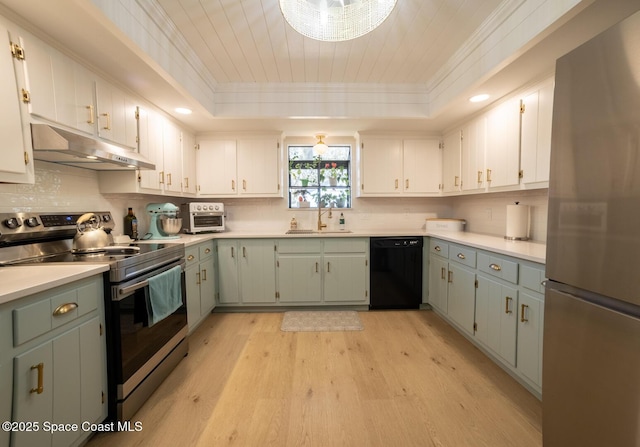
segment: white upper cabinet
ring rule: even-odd
[[[519,184],[520,156],[520,99],[512,98],[489,110],[486,115],[487,122],[486,151],[485,165],[486,169],[485,178],[488,188],[514,186]]]
[[[158,113],[150,109],[143,107],[139,109],[139,153],[155,164],[155,170],[138,170],[138,176],[139,188],[156,192],[162,192],[161,174],[164,170],[163,157],[163,146],[162,141],[163,133],[162,129],[163,119]]]
[[[182,150],[183,162],[182,185],[182,192],[195,195],[196,191],[196,160],[195,137],[193,133],[182,130]]]
[[[182,192],[182,156],[181,131],[176,125],[166,119],[162,127],[163,131],[163,174],[161,177],[164,184],[164,190],[168,192]]]
[[[197,160],[197,188],[199,196],[281,197],[282,194],[280,166],[280,152],[279,137],[274,135],[251,138],[224,138],[204,137],[198,141],[196,154]]]
[[[34,167],[28,125],[23,128],[21,115],[20,90],[17,73],[23,73],[23,59],[17,54],[18,57],[14,58],[10,49],[12,41],[7,28],[0,22],[0,47],[4,49],[0,51],[0,106],[0,138],[2,142],[2,163],[0,163],[0,182],[15,183],[34,183]],[[22,49],[16,49],[16,53],[22,53]],[[13,43],[19,44],[19,40]]]
[[[438,194],[442,180],[442,159],[439,139],[407,139],[403,141],[403,195]]]
[[[482,115],[465,124],[462,128],[461,145],[461,189],[464,191],[471,191],[484,189],[486,185],[485,167],[486,134],[487,120],[486,116]]]
[[[402,189],[402,138],[390,138],[364,137],[361,146],[361,196],[397,195],[401,193]]]
[[[105,139],[133,149],[137,149],[137,126],[136,103],[123,92],[119,89],[100,79],[96,79],[96,106],[98,130],[98,136]]]
[[[522,180],[523,184],[530,184],[540,182],[548,182],[549,178],[551,138],[551,132],[553,105],[553,79],[551,78],[544,83],[536,90],[522,99],[521,134],[521,160]]]
[[[461,188],[461,131],[457,129],[444,135],[443,143],[442,166],[442,192],[447,193],[459,192]]]
[[[360,192],[361,196],[391,196],[396,195],[411,196],[438,195],[442,178],[442,162],[439,139],[419,138],[406,139],[389,137],[365,136],[362,141],[361,148],[361,171]]]

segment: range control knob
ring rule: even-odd
[[[217,211],[218,211],[220,207],[217,205],[215,207],[216,212]]]
[[[210,205],[209,208],[209,210],[213,210],[214,209],[213,205]]]
[[[197,207],[196,207],[199,212],[202,208],[202,206],[201,205],[197,205]]]
[[[17,218],[13,217],[12,218],[8,218],[4,220],[3,224],[7,227],[11,229],[15,229],[22,225],[20,223],[20,222]]]
[[[36,227],[40,224],[37,218],[38,217],[31,217],[25,220],[25,224],[29,227]]]
[[[106,215],[102,215],[102,221],[105,222],[110,222],[111,220],[111,216],[108,214],[104,214]]]

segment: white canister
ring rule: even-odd
[[[529,240],[529,222],[530,210],[528,205],[520,205],[519,202],[515,202],[515,205],[507,205],[506,226],[506,232],[505,239],[510,240]]]

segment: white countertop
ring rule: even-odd
[[[60,264],[48,264],[35,266],[31,265],[27,266],[4,267],[0,268],[0,304],[33,294],[104,272],[109,270],[109,264],[84,264],[80,265]]]
[[[424,236],[435,237],[452,242],[466,245],[538,263],[544,264],[546,257],[546,244],[541,242],[523,241],[512,241],[506,240],[502,237],[465,232],[425,230],[355,230],[351,232],[325,232],[306,234],[285,234],[286,230],[279,231],[275,230],[251,231],[245,230],[218,233],[182,234],[179,239],[169,240],[165,242],[181,242],[188,246],[194,245],[211,239],[248,238],[302,238],[333,237],[381,237],[404,236]]]

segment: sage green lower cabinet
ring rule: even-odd
[[[541,397],[542,389],[542,370],[544,294],[544,265],[504,255],[460,245],[431,237],[429,241],[429,267],[428,302],[434,310],[449,322],[497,363],[510,372],[536,396]]]
[[[273,239],[242,239],[238,240],[226,239],[218,239],[218,269],[219,291],[218,304],[222,306],[229,305],[251,305],[272,304],[276,302],[276,293],[275,254],[276,244]]]
[[[208,241],[197,245],[188,247],[185,249],[185,259],[186,265],[185,270],[187,305],[187,317],[190,333],[211,313],[215,306],[216,294],[216,276],[215,253],[214,249],[215,245],[214,241]]]
[[[76,430],[51,432],[45,430],[44,423],[65,424],[100,423],[107,417],[107,388],[106,347],[104,331],[104,309],[102,276],[98,275],[28,297],[0,305],[0,320],[6,323],[6,316],[11,315],[10,337],[2,342],[2,362],[8,357],[13,358],[12,383],[13,392],[11,422],[38,423],[39,430],[34,431],[16,430],[10,434],[12,446],[61,446],[78,445],[92,433],[80,429]],[[6,375],[9,369],[2,363],[0,369],[0,388],[6,388]],[[65,313],[56,312],[61,305],[73,309]],[[2,336],[8,335],[3,327]]]
[[[278,250],[276,263],[278,299],[280,303],[294,305],[321,304],[322,298],[323,265],[322,256],[322,241],[318,239],[280,239],[278,243]]]
[[[324,240],[323,263],[323,302],[330,304],[369,304],[368,283],[369,264],[368,251],[368,239],[360,238],[332,238]]]

